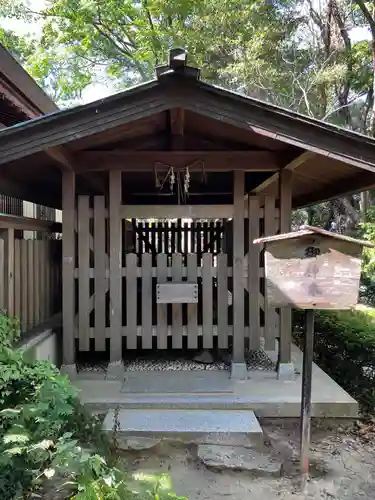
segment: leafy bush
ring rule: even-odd
[[[362,310],[346,311],[315,311],[315,330],[314,361],[354,397],[359,401],[363,410],[370,411],[375,410],[375,315],[372,309],[363,308]],[[295,311],[294,316],[295,331],[294,332],[295,340],[300,343],[302,335],[303,311]]]
[[[360,298],[361,302],[374,306],[375,304],[375,248],[363,248],[362,271],[360,289]],[[367,222],[361,223],[359,225],[358,237],[375,243],[375,207],[371,207],[367,213]]]
[[[86,452],[83,447],[86,443],[96,446],[99,452],[108,452],[111,446],[99,430],[99,422],[87,414],[78,402],[76,391],[66,377],[62,376],[56,368],[48,362],[28,362],[22,351],[13,347],[13,343],[19,337],[19,325],[17,320],[0,315],[0,499],[11,500],[27,496],[30,492],[38,489],[49,480],[53,480],[54,487],[63,489],[65,498],[80,500],[144,500],[148,499],[163,500],[177,497],[170,492],[169,484],[164,476],[151,476],[152,480],[141,478],[130,488],[130,479],[126,473],[113,465],[103,455]]]

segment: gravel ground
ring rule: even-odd
[[[190,371],[213,370],[225,370],[229,369],[229,362],[230,356],[227,352],[220,356],[213,353],[214,361],[211,363],[202,363],[191,360],[194,355],[188,353],[177,353],[172,351],[168,351],[163,353],[158,352],[155,358],[155,353],[145,354],[147,353],[137,354],[132,358],[124,359],[125,371]],[[245,354],[248,370],[276,371],[276,367],[264,351],[260,350],[254,351],[247,350]],[[102,362],[98,363],[78,363],[78,371],[88,371],[105,372],[107,368],[107,362]]]
[[[165,443],[160,447],[144,452],[129,452],[126,456],[126,467],[139,472],[156,472],[169,471],[172,476],[174,488],[177,494],[187,496],[189,500],[214,500],[220,498],[227,498],[233,500],[290,500],[373,500],[375,496],[375,454],[374,447],[375,439],[365,442],[362,437],[343,429],[313,429],[311,456],[311,478],[303,492],[301,491],[297,466],[299,434],[298,423],[280,425],[265,424],[264,429],[269,447],[280,456],[284,464],[282,476],[277,478],[253,477],[249,473],[228,471],[215,472],[206,468],[196,457],[196,447],[178,446]]]

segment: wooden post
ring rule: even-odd
[[[73,377],[75,373],[75,335],[74,331],[75,301],[75,285],[74,281],[75,259],[75,173],[70,171],[64,171],[62,175],[62,211],[63,239],[62,243],[63,259],[62,267],[63,279],[63,290],[62,294],[63,310],[63,365],[62,370]]]
[[[264,346],[265,350],[275,351],[276,337],[279,337],[279,316],[274,307],[270,305],[267,299],[267,288],[265,285],[264,298],[264,338],[265,342]],[[274,196],[266,195],[264,198],[264,235],[269,236],[277,234],[279,227],[279,223],[276,223],[275,212],[275,200]]]
[[[77,209],[78,207],[78,264],[79,268],[78,277],[78,284],[79,306],[78,317],[79,339],[79,351],[90,351],[90,325],[89,321],[90,313],[90,256],[89,205],[89,196],[80,195],[78,198]]]
[[[246,378],[247,374],[246,366],[244,358],[244,265],[244,171],[238,170],[234,170],[234,212],[233,235],[233,349],[232,370],[231,374],[232,378],[238,378],[242,379]]]
[[[35,285],[34,279],[35,279],[33,262],[34,244],[34,239],[27,239],[27,272],[28,276],[27,281],[28,288],[27,293],[28,319],[28,329],[35,327],[34,306],[34,283]],[[47,265],[50,266],[50,260]]]
[[[260,345],[260,307],[259,303],[260,287],[259,269],[260,263],[260,246],[252,242],[259,237],[259,198],[255,197],[249,196],[248,201],[249,242],[248,249],[248,282],[249,304],[249,341],[251,349],[259,349]]]
[[[8,316],[12,317],[14,314],[14,229],[7,229],[3,231],[4,247],[4,305]]]
[[[278,370],[279,378],[283,378],[287,379],[294,377],[294,369],[291,363],[291,333],[292,325],[290,308],[281,308],[280,313],[279,355]],[[280,233],[285,233],[290,232],[291,228],[292,208],[292,192],[291,188],[292,180],[292,171],[281,170],[279,178],[280,215]]]
[[[3,314],[2,313],[5,308],[5,304],[4,285],[4,241],[1,237],[0,240],[0,314]]]
[[[300,419],[301,423],[300,452],[300,458],[302,486],[304,488],[308,479],[309,469],[309,456],[310,438],[311,416],[311,397],[312,375],[313,354],[314,342],[314,309],[305,310],[305,325],[304,338],[303,361],[302,386],[301,403],[301,415]]]
[[[122,188],[121,183],[121,171],[109,171],[109,203],[110,247],[110,257],[109,259],[110,273],[110,365],[108,369],[110,375],[115,377],[120,376],[122,365],[122,295],[121,256],[121,227],[122,227],[120,214],[121,198],[121,192]],[[116,371],[118,367],[120,371]]]
[[[106,259],[105,236],[105,196],[94,196],[94,272],[95,294],[94,300],[95,314],[95,351],[105,351],[106,343],[105,323],[106,317]]]

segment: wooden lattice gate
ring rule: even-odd
[[[165,349],[229,347],[233,332],[233,310],[232,306],[233,274],[232,228],[231,221],[219,220],[212,221],[181,219],[163,221],[127,220],[123,217],[121,235],[122,250],[121,257],[121,317],[119,322],[125,349]],[[86,196],[79,196],[77,215],[77,246],[75,270],[76,294],[76,335],[79,351],[105,351],[110,337],[111,317],[109,243],[109,219],[104,197],[96,196],[92,199]],[[249,204],[251,216],[245,219],[245,326],[244,335],[251,348],[259,348],[263,336],[266,348],[273,350],[277,334],[278,314],[265,305],[264,286],[263,252],[259,245],[252,245],[252,239],[264,234],[275,234],[278,228],[278,217],[274,197],[268,197],[264,208],[260,208],[258,198],[253,198]],[[198,304],[156,304],[156,284],[167,281],[186,281],[198,283]]]

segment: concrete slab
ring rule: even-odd
[[[180,394],[209,393],[227,393],[233,392],[233,385],[230,380],[228,372],[224,371],[203,371],[181,372],[176,371],[172,374],[169,372],[153,372],[150,378],[150,372],[127,372],[125,375],[125,381],[121,390],[122,393],[147,393],[162,394],[175,393]]]
[[[173,438],[203,438],[207,436],[208,441],[212,440],[217,436],[221,436],[221,442],[225,441],[224,436],[230,438],[248,436],[255,442],[259,443],[263,441],[263,432],[253,412],[244,410],[209,410],[150,410],[120,410],[118,414],[119,430],[120,435],[151,436]],[[103,420],[103,431],[113,431],[115,412],[111,409]]]

